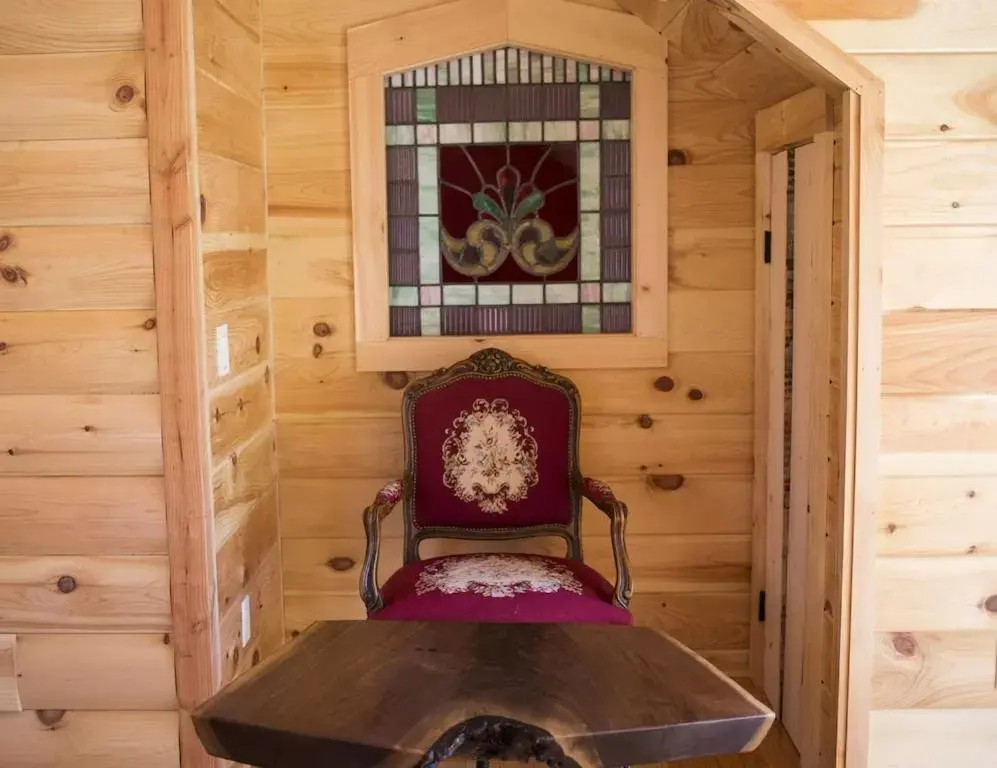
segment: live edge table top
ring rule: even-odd
[[[771,726],[774,713],[701,658],[659,631],[644,627],[572,624],[435,623],[375,621],[339,621],[316,623],[278,653],[222,690],[194,713],[194,723],[203,745],[215,756],[266,768],[412,768],[431,765],[450,755],[527,761],[530,757],[566,768],[609,768],[748,751],[758,745]]]

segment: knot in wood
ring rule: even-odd
[[[657,488],[666,491],[675,491],[681,488],[684,484],[685,477],[680,474],[656,474],[649,476],[650,483]]]
[[[261,659],[261,655],[259,649],[255,649],[253,653],[251,661],[251,665],[254,666],[258,665]]]
[[[892,643],[895,650],[899,655],[907,658],[912,657],[917,653],[917,643],[912,634],[906,633],[896,633],[892,639]]]
[[[322,321],[314,324],[313,329],[314,335],[320,337],[329,337],[332,333],[332,326],[326,322]]]
[[[651,429],[654,423],[653,419],[650,415],[646,414],[641,414],[637,420],[638,425],[643,429]]]
[[[255,338],[255,350],[257,354],[260,354],[261,350],[261,338],[258,334]]]
[[[60,592],[64,594],[68,594],[76,590],[78,585],[77,581],[73,576],[65,575],[59,578],[57,582],[57,587]]]
[[[986,611],[992,614],[997,614],[997,595],[992,595],[987,597],[983,604]]]
[[[0,353],[6,352],[8,349],[8,344],[5,342],[0,342]]]
[[[966,496],[971,499],[976,497],[977,493],[974,489],[971,489],[967,491]]]
[[[21,272],[18,268],[9,265],[0,266],[0,274],[6,282],[15,283],[22,277]]]
[[[675,382],[670,376],[661,376],[654,381],[653,385],[656,390],[663,392],[671,392],[675,387]]]
[[[322,345],[318,343],[315,343],[312,348],[312,354],[314,358],[320,357],[323,351]]]
[[[116,90],[115,97],[119,103],[126,104],[133,100],[135,96],[135,90],[133,86],[129,84],[122,85]]]
[[[86,424],[83,428],[85,432],[91,432],[96,431],[96,427],[92,425]]]
[[[942,123],[939,127],[939,129],[942,133],[947,132],[951,130],[951,126],[950,125],[946,123]]]
[[[396,390],[401,390],[405,388],[409,382],[409,377],[407,373],[403,372],[384,372],[382,375],[382,381],[390,388]]]
[[[8,250],[11,246],[13,242],[12,238],[9,234],[5,234],[0,237],[0,252]]]
[[[44,709],[36,711],[36,716],[43,725],[50,728],[58,724],[63,718],[65,714],[65,710],[59,709]]]
[[[344,556],[337,556],[328,560],[326,564],[331,569],[338,572],[345,572],[351,570],[356,565],[356,561],[352,558]]]
[[[677,149],[670,149],[668,152],[668,166],[683,166],[689,164],[689,158],[688,154],[685,150]]]
[[[237,666],[239,662],[240,656],[240,649],[237,645],[232,651],[232,655],[233,665]]]
[[[897,531],[898,527],[895,523],[890,523],[886,525],[886,530],[888,534],[892,534]]]
[[[697,388],[693,388],[689,390],[688,395],[689,400],[694,401],[700,401],[704,399],[705,395],[702,390]]]
[[[240,412],[244,410],[246,404],[244,400],[240,397],[237,402],[237,407]]]
[[[143,325],[144,329],[148,330],[152,330],[156,328],[157,324],[157,320],[154,318],[149,318],[144,321]]]
[[[206,219],[206,213],[207,205],[205,196],[202,193],[199,197],[199,213],[200,223],[203,225]]]
[[[271,375],[269,365],[265,366],[264,379],[265,384],[270,385],[270,377]]]

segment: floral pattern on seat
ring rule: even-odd
[[[529,592],[550,594],[563,590],[582,595],[582,585],[569,569],[545,558],[506,554],[483,554],[453,558],[443,558],[432,563],[421,573],[415,587],[416,593],[421,595],[436,590],[446,594],[469,592],[491,598],[507,598]]]

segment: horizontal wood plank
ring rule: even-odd
[[[144,53],[140,50],[48,55],[4,56],[4,77],[0,85],[0,101],[17,107],[8,111],[0,130],[0,141],[58,139],[106,139],[144,137],[146,133]]]
[[[155,314],[149,310],[0,313],[0,394],[58,394],[62,393],[135,394],[155,393],[159,389]],[[53,375],[53,361],[57,361],[65,375]]]
[[[178,713],[174,711],[151,712],[77,711],[36,713],[31,711],[0,717],[0,750],[10,765],[20,768],[133,768],[138,765],[148,768],[174,768],[179,764],[178,731]]]
[[[238,445],[260,431],[269,428],[273,418],[272,391],[272,377],[266,364],[261,364],[237,379],[212,392],[209,405],[210,413],[210,435],[212,454],[216,461],[229,459],[228,454]]]
[[[148,224],[150,217],[147,141],[143,139],[116,139],[112,140],[18,142],[0,144],[0,211],[0,225],[97,224]]]
[[[873,711],[870,716],[870,737],[869,768],[923,767],[948,765],[957,766],[984,766],[990,762],[997,747],[997,709],[948,710],[901,709]]]
[[[262,171],[207,152],[199,152],[200,181],[205,213],[202,229],[204,233],[233,232],[266,233],[266,210],[265,187]]]
[[[37,710],[169,710],[176,706],[172,645],[169,636],[163,633],[123,634],[94,633],[90,634],[18,634],[19,683],[25,708]]]
[[[23,53],[65,53],[79,51],[143,50],[142,8],[139,0],[42,0],[38,2],[12,4],[4,13],[4,33],[0,38],[0,54]]]
[[[686,165],[669,167],[669,193],[668,212],[671,228],[712,228],[722,222],[724,227],[752,227],[754,222],[754,164],[738,165]]]
[[[163,556],[100,557],[96,556],[46,556],[42,557],[4,556],[0,559],[0,622],[14,632],[56,632],[70,630],[125,632],[132,631],[167,631],[170,627],[169,581],[167,557]]]
[[[240,525],[226,540],[217,553],[217,596],[220,613],[224,613],[241,600],[249,583],[259,571],[265,558],[277,544],[279,536],[276,488],[272,487],[263,497],[257,500]]]
[[[17,636],[13,634],[0,634],[0,713],[18,712],[23,710],[19,688],[19,675],[17,663]]]
[[[163,469],[159,395],[0,395],[0,476],[162,475]]]
[[[214,388],[239,376],[252,368],[268,361],[271,355],[269,305],[268,300],[264,297],[218,312],[210,311],[205,319],[209,337],[208,387]],[[228,363],[228,372],[223,375],[219,374],[218,335],[223,325],[227,339]]]
[[[753,351],[754,291],[720,291],[670,290],[668,298],[668,353],[691,352],[749,352]]]
[[[348,95],[345,40],[341,37],[323,44],[301,44],[284,48],[265,48],[264,87],[266,108],[309,107],[325,107],[338,106],[345,108]]]
[[[193,5],[194,53],[197,67],[230,89],[259,104],[262,97],[262,70],[261,63],[262,49],[257,31],[247,26],[229,11],[227,5],[217,0],[204,0]]]
[[[240,528],[252,509],[258,501],[273,484],[277,477],[277,464],[275,432],[272,426],[256,433],[234,449],[228,457],[215,456],[216,468],[212,476],[215,520],[215,542],[216,550],[222,547],[233,533]]]
[[[267,249],[247,249],[240,250],[205,252],[204,260],[205,305],[209,312],[220,313],[238,305],[268,295],[267,278]]]
[[[743,290],[748,292],[754,288],[754,229],[747,227],[730,227],[723,226],[704,229],[671,229],[670,234],[669,263],[669,289]]]
[[[259,102],[238,94],[212,77],[198,72],[196,79],[196,114],[198,146],[201,151],[207,152],[258,168],[262,168],[264,147],[263,112]]]
[[[85,477],[19,478],[0,478],[0,531],[0,555],[133,555],[166,554],[165,502],[163,481],[160,477],[112,478]]]

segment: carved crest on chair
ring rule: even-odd
[[[517,594],[530,593],[554,593],[562,590],[579,594],[583,592],[582,585],[567,567],[544,558],[504,554],[482,554],[470,556],[442,558],[428,565],[416,582],[416,592],[421,595],[435,590],[446,594],[471,593],[494,598],[513,597]]]
[[[477,398],[469,410],[463,410],[446,432],[446,439],[443,444],[444,485],[464,502],[476,502],[483,512],[499,514],[506,511],[508,503],[525,499],[529,489],[538,483],[538,444],[526,419],[503,398],[491,400]]]

